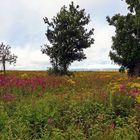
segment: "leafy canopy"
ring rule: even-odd
[[[46,54],[50,57],[50,61],[53,67],[53,68],[56,72],[60,72],[63,74],[67,73],[67,70],[70,64],[75,61],[80,61],[86,58],[85,53],[84,55],[83,49],[85,49],[89,47],[94,43],[94,39],[92,37],[94,29],[89,30],[89,32],[86,28],[86,26],[90,21],[90,16],[85,14],[85,9],[79,10],[79,5],[75,6],[73,2],[69,5],[69,9],[65,6],[62,7],[59,13],[57,13],[56,17],[53,17],[51,23],[46,16],[44,19],[45,24],[47,24],[47,29],[46,36],[49,42],[49,43],[45,45],[42,49],[42,53]]]
[[[107,17],[108,24],[114,26],[116,30],[115,31],[116,35],[112,37],[113,44],[112,45],[112,51],[110,51],[110,58],[116,63],[128,69],[130,74],[133,75],[135,75],[135,69],[140,66],[140,4],[139,0],[126,0],[127,5],[128,3],[128,8],[130,12],[126,15],[123,15],[117,14],[112,17],[113,18]],[[140,69],[139,67],[139,72],[137,73],[140,73]]]

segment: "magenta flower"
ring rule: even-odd
[[[6,102],[11,102],[15,100],[17,98],[11,93],[7,93],[2,96],[2,100]]]
[[[121,84],[119,90],[122,91],[126,91],[126,87],[125,84]]]
[[[66,80],[63,79],[58,77],[48,76],[33,76],[26,79],[21,78],[17,76],[6,76],[0,75],[0,88],[3,93],[2,94],[6,93],[10,91],[12,91],[13,95],[16,92],[24,95],[28,95],[28,94],[30,95],[34,93],[36,93],[37,90],[38,92],[39,93],[45,93],[48,88],[52,88],[62,86],[60,85],[65,84]]]
[[[51,117],[49,117],[47,122],[49,123],[47,124],[52,124],[53,120]]]
[[[130,91],[130,96],[132,96],[132,97],[136,95],[138,92],[139,91],[135,88]]]
[[[112,122],[111,127],[112,128],[114,129],[115,127],[116,126],[114,122]]]

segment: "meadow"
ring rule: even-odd
[[[70,76],[50,76],[44,71],[8,71],[5,77],[1,72],[0,79],[0,140],[139,140],[140,138],[140,78],[132,77],[128,77],[124,72],[123,74],[115,71],[82,72],[75,72]]]

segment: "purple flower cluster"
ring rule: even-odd
[[[2,95],[1,99],[5,102],[11,102],[15,100],[16,98],[17,97],[13,94],[9,93],[4,93],[6,94]]]
[[[13,94],[20,92],[22,94],[30,94],[38,92],[40,93],[44,93],[49,88],[57,87],[65,83],[64,79],[61,79],[57,77],[47,76],[37,76],[26,78],[26,79],[14,76],[0,76],[0,96],[1,96],[7,93],[15,93]]]

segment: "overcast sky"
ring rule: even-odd
[[[0,0],[0,42],[4,42],[5,44],[9,44],[12,48],[12,52],[18,55],[16,66],[8,66],[8,69],[13,69],[36,70],[40,69],[45,70],[46,68],[51,66],[49,62],[49,56],[42,54],[40,50],[42,45],[46,43],[47,39],[45,35],[46,30],[46,26],[44,23],[43,18],[47,16],[50,20],[54,16],[56,16],[56,13],[59,12],[60,8],[64,5],[68,6],[71,2],[71,0]],[[108,55],[111,48],[111,38],[115,33],[113,27],[109,26],[106,20],[106,16],[112,16],[117,13],[126,14],[127,10],[127,6],[124,1],[120,0],[73,0],[75,4],[80,5],[80,8],[85,8],[87,14],[90,14],[91,20],[90,24],[89,24],[88,28],[95,28],[94,35],[95,43],[89,48],[85,50],[87,58],[86,60],[79,62],[74,62],[71,66],[71,68],[114,68],[119,66],[112,64],[112,63]]]

